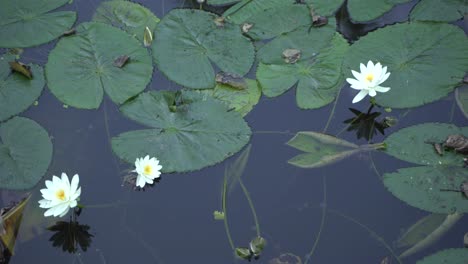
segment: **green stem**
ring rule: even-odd
[[[233,241],[232,238],[229,227],[228,220],[227,205],[226,207],[227,201],[227,178],[225,175],[224,180],[222,192],[222,210],[224,214],[224,225],[226,234],[230,245],[233,251],[235,251],[235,246]],[[224,169],[227,170],[227,168]],[[224,174],[227,175],[227,173]]]
[[[454,99],[452,103],[450,114],[449,122],[451,123],[453,122],[454,114],[456,103],[456,98],[454,98]],[[455,94],[454,92],[454,97],[455,97]]]
[[[252,133],[257,134],[276,134],[289,135],[293,136],[296,134],[289,131],[255,131]]]
[[[385,142],[381,142],[379,143],[369,144],[361,145],[360,148],[361,150],[366,151],[381,150],[386,149],[386,144]]]
[[[336,210],[330,209],[328,209],[329,212],[336,215],[341,217],[361,227],[371,234],[371,235],[375,237],[377,241],[381,243],[390,253],[396,260],[399,264],[403,264],[399,258],[385,240],[374,231],[365,225],[361,223],[355,219]]]
[[[332,109],[330,113],[326,124],[322,131],[322,133],[325,133],[327,130],[330,124],[331,120],[334,115],[337,103],[341,92],[342,88],[340,88],[337,93],[337,95],[334,101],[334,103]]]
[[[256,232],[258,237],[260,237],[260,231],[259,222],[257,216],[256,211],[253,204],[252,200],[249,193],[247,189],[243,183],[241,179],[239,179],[239,183],[244,193],[246,198],[248,201],[252,214],[253,215],[256,228]]]
[[[383,176],[381,174],[378,170],[373,159],[372,152],[369,152],[369,154],[371,165],[374,171],[381,181],[383,180]]]
[[[327,197],[326,179],[327,178],[323,177],[323,201],[322,214],[321,221],[318,233],[317,232],[317,236],[315,240],[312,248],[307,255],[306,259],[304,264],[307,264],[315,252],[316,249],[318,245],[319,241],[321,237],[322,231],[324,228],[326,217],[327,212],[326,209]]]

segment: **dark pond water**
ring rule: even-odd
[[[53,136],[54,154],[46,178],[65,172],[69,174],[79,173],[82,187],[81,202],[87,206],[79,217],[80,224],[89,225],[92,241],[87,251],[71,254],[53,246],[49,239],[53,233],[45,229],[58,219],[43,218],[43,210],[37,207],[38,190],[43,187],[43,182],[35,189],[33,199],[25,212],[16,247],[16,253],[9,263],[126,263],[224,263],[245,262],[234,257],[222,221],[213,220],[213,211],[221,209],[221,192],[225,167],[236,159],[238,154],[217,165],[192,173],[163,175],[160,183],[144,192],[136,192],[122,185],[123,172],[131,166],[120,162],[109,146],[109,138],[139,126],[122,116],[115,105],[107,98],[97,111],[66,108],[45,88],[38,105],[21,114],[40,123]],[[403,230],[428,214],[402,202],[387,191],[380,179],[380,175],[409,165],[383,153],[366,153],[348,158],[331,166],[309,170],[294,167],[285,162],[299,152],[284,144],[298,131],[323,131],[334,105],[311,111],[300,110],[296,105],[294,90],[274,99],[262,97],[258,105],[245,117],[253,132],[250,157],[242,177],[243,183],[248,190],[258,218],[261,233],[268,243],[260,259],[252,262],[265,263],[283,253],[294,253],[305,262],[308,254],[313,253],[308,263],[379,263],[388,255],[393,263],[399,263],[392,255],[402,253],[392,246]],[[398,124],[386,130],[386,134],[416,123],[431,122],[450,122],[460,126],[468,124],[456,105],[453,93],[441,100],[412,110],[394,110],[381,116],[398,117]],[[228,197],[228,218],[233,241],[236,246],[246,246],[256,234],[254,221],[248,201],[238,185]],[[367,111],[367,103],[351,104],[355,91],[344,86],[326,132],[360,144],[366,143],[365,139],[357,139],[355,132],[347,132],[343,121],[353,117],[349,107]],[[382,18],[369,25],[354,25],[346,20],[346,14],[339,12],[339,28],[347,38],[354,39],[377,27],[405,20],[415,1],[396,7]],[[463,235],[467,232],[468,221],[464,217],[435,244],[403,260],[404,263],[413,263],[425,256],[445,248],[462,246]],[[140,0],[160,18],[172,8],[191,5],[190,1],[170,0]],[[72,5],[65,8],[78,11],[78,23],[90,20],[100,0],[74,0]],[[44,65],[49,51],[57,42],[24,50],[23,60]],[[180,88],[156,71],[147,90],[176,89]],[[381,142],[385,136],[376,135],[372,142]],[[2,192],[5,201],[13,194]]]

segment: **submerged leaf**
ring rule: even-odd
[[[416,244],[420,241],[424,239],[429,235],[443,223],[447,216],[448,215],[442,214],[429,214],[418,221],[408,228],[404,234],[400,237],[396,243],[396,247],[410,247]]]
[[[60,36],[73,25],[76,19],[76,13],[71,11],[63,11],[49,12],[66,4],[69,0],[49,0],[45,1],[29,0],[0,0],[0,37],[0,47],[11,48],[30,47],[46,43]]]
[[[215,220],[223,220],[225,219],[225,215],[224,212],[220,211],[214,211],[213,214]]]
[[[460,109],[466,118],[468,119],[468,85],[463,85],[465,86],[458,87],[455,91],[455,96],[457,104]]]
[[[10,61],[9,64],[12,70],[12,71],[17,72],[21,74],[29,79],[32,79],[33,77],[31,70],[31,67],[18,61]]]
[[[464,215],[459,213],[455,213],[453,214],[445,215],[442,222],[438,225],[433,230],[429,229],[424,230],[423,228],[433,228],[426,225],[427,224],[436,224],[432,223],[425,222],[423,226],[419,225],[416,227],[413,226],[411,232],[420,232],[421,239],[415,243],[408,249],[399,256],[400,258],[404,258],[416,253],[434,244],[456,224]],[[424,234],[425,232],[427,232],[425,237]],[[438,218],[433,221],[439,220]],[[419,234],[415,234],[416,236]]]
[[[53,225],[47,229],[55,233],[50,237],[49,241],[53,242],[53,247],[61,247],[63,251],[71,253],[76,253],[78,249],[78,245],[85,253],[89,247],[91,243],[93,235],[89,233],[90,226],[86,225],[82,225],[77,221],[71,221],[67,222],[63,221],[58,221]]]
[[[239,247],[235,249],[236,256],[237,256],[242,259],[249,260],[252,258],[251,253],[249,249],[245,247]]]
[[[279,257],[269,260],[268,264],[302,264],[302,261],[300,257],[291,253],[283,253],[285,254],[281,254]]]
[[[454,249],[448,249],[440,251],[432,255],[428,256],[421,260],[415,263],[418,264],[466,264],[466,260],[468,259],[468,249],[464,249],[462,248],[458,249],[452,248]]]
[[[241,76],[237,74],[221,72],[217,73],[215,79],[217,83],[224,84],[237,89],[243,90],[247,89],[247,83],[245,79]]]
[[[251,252],[254,256],[259,256],[263,250],[266,244],[266,240],[262,237],[259,236],[255,238],[249,243],[249,248]]]
[[[8,208],[2,208],[1,213],[1,217],[2,221],[1,224],[4,231],[0,236],[1,242],[8,250],[11,255],[15,254],[14,253],[14,249],[18,232],[22,221],[23,211],[31,196],[30,195],[19,202],[13,206]]]
[[[236,160],[226,166],[225,175],[224,175],[227,182],[227,184],[228,192],[231,193],[237,185],[239,181],[244,173],[246,166],[250,156],[251,147],[250,143],[239,155]]]
[[[163,18],[156,29],[154,42],[152,46],[153,56],[160,70],[171,80],[185,87],[197,89],[213,88],[215,84],[215,70],[212,64],[216,65],[221,71],[237,74],[243,76],[249,71],[254,61],[254,47],[250,40],[243,36],[240,27],[226,21],[223,27],[218,27],[213,21],[218,17],[211,13],[198,10],[174,9]]]
[[[220,162],[240,150],[250,139],[251,131],[247,124],[238,113],[229,110],[222,102],[199,94],[193,91],[180,91],[178,97],[176,92],[149,92],[141,94],[133,100],[123,105],[120,110],[127,117],[150,128],[123,133],[116,137],[112,138],[112,149],[123,160],[132,163],[139,157],[146,155],[157,157],[163,167],[163,172],[181,172],[197,170]]]
[[[301,154],[289,160],[288,163],[303,168],[315,168],[320,167],[337,162],[345,158],[362,151],[362,150],[359,146],[347,141],[325,134],[314,132],[298,132],[291,140],[287,142],[288,145],[302,151],[306,152],[305,154]]]

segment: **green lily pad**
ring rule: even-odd
[[[468,259],[468,249],[465,249],[461,248],[457,249],[453,248],[455,249],[449,249],[441,251],[440,251],[421,260],[416,263],[417,264],[466,264],[466,260]]]
[[[383,141],[387,144],[386,153],[399,159],[421,165],[441,166],[445,166],[449,165],[454,166],[459,166],[463,165],[463,155],[455,153],[451,151],[445,151],[443,155],[439,155],[434,148],[433,143],[442,143],[446,140],[448,135],[461,134],[468,136],[468,127],[460,128],[452,124],[434,123],[425,123],[404,128],[392,134]]]
[[[0,121],[3,121],[26,110],[31,105],[32,105],[42,92],[45,82],[43,70],[39,65],[30,64],[32,75],[33,73],[33,78],[29,79],[17,72],[12,72],[8,62],[15,60],[15,55],[8,54],[0,56]]]
[[[243,0],[230,8],[223,13],[223,17],[224,17],[233,23],[238,24],[244,23],[248,19],[254,17],[261,14],[266,11],[272,8],[277,8],[281,6],[287,6],[295,3],[295,0]]]
[[[415,223],[400,237],[396,243],[396,247],[410,247],[418,243],[427,237],[443,223],[447,216],[448,215],[442,214],[430,214],[420,219],[420,220]]]
[[[330,16],[334,14],[340,8],[344,1],[342,0],[306,0],[305,2],[309,5],[316,15],[326,16]]]
[[[448,22],[457,20],[463,18],[464,14],[468,13],[468,2],[465,0],[446,0],[442,1],[438,0],[421,0],[414,8],[411,12],[410,17],[411,20],[429,21],[439,21]]]
[[[251,79],[246,79],[247,84],[247,88],[245,90],[241,90],[233,88],[228,85],[218,83],[214,89],[205,89],[199,91],[202,93],[213,97],[224,102],[231,108],[238,112],[243,116],[247,115],[259,101],[261,94],[261,90],[256,81]]]
[[[29,0],[0,0],[0,37],[0,47],[7,48],[15,48],[36,46],[50,41],[60,36],[72,27],[76,19],[76,13],[71,11],[65,11],[49,12],[67,3],[70,0],[49,0],[45,1]]]
[[[451,214],[456,212],[461,213],[468,213],[468,199],[460,192],[447,190],[458,190],[463,182],[468,181],[468,170],[462,167],[440,166],[435,167],[429,166],[423,166],[421,167],[403,168],[394,173],[388,173],[384,174],[384,184],[393,195],[410,205],[429,212],[444,214]]]
[[[311,26],[312,20],[309,9],[306,5],[294,4],[280,6],[268,9],[256,15],[249,18],[244,22],[252,25],[252,27],[248,30],[247,35],[256,40],[270,39],[277,36],[294,30],[302,26]]]
[[[4,123],[0,124],[0,188],[16,190],[23,190],[33,188],[46,172],[52,157],[52,143],[46,131],[38,124],[32,120],[21,117],[15,117]]]
[[[62,39],[58,42],[56,47],[50,52],[48,62],[46,66],[46,75],[51,92],[61,101],[65,104],[79,108],[91,109],[99,107],[105,91],[115,103],[120,104],[144,90],[151,79],[153,70],[151,58],[147,51],[137,40],[121,30],[105,24],[96,22],[79,24],[76,34]],[[124,67],[120,68],[113,65],[115,60],[122,55],[129,56],[129,60]]]
[[[343,80],[341,73],[341,65],[348,47],[346,40],[339,34],[335,32],[334,26],[327,25],[319,28],[313,29],[308,33],[309,27],[303,27],[297,30],[279,37],[267,44],[259,50],[258,55],[260,62],[257,71],[257,78],[262,88],[263,93],[269,97],[279,96],[297,84],[297,89],[296,100],[299,107],[306,109],[313,109],[322,107],[330,103],[335,99],[337,91],[341,88]],[[301,51],[301,58],[296,62],[291,64],[286,62],[281,53],[287,49],[293,49]]]
[[[320,167],[337,162],[356,153],[361,152],[359,146],[350,142],[325,134],[314,132],[299,132],[286,144],[288,145],[302,151],[307,153],[300,154],[288,161],[292,165],[303,168],[315,168]]]
[[[435,101],[445,96],[454,90],[456,86],[460,84],[468,68],[468,40],[463,30],[455,26],[446,24],[433,24],[417,22],[388,26],[370,33],[353,44],[350,48],[344,64],[347,77],[351,77],[351,70],[358,70],[360,63],[365,63],[369,60],[383,63],[391,74],[389,79],[381,85],[392,89],[388,92],[379,94],[375,97],[378,104],[386,107],[399,108],[415,107]]]
[[[217,26],[214,19],[220,19],[214,14],[198,10],[175,9],[168,13],[161,21],[156,28],[155,37],[152,47],[153,55],[160,70],[171,80],[185,87],[199,89],[213,88],[215,84],[215,72],[212,63],[225,72],[244,76],[250,69],[254,60],[254,46],[247,38],[243,36],[239,27],[226,21],[223,26]]]
[[[153,32],[160,20],[148,9],[139,4],[128,1],[115,0],[117,1],[108,1],[102,2],[96,10],[93,17],[93,21],[105,23],[121,29],[134,36],[142,42],[145,28],[148,27],[152,33]]]
[[[248,143],[251,133],[250,128],[238,113],[231,111],[221,102],[193,91],[182,91],[178,92],[149,92],[141,94],[135,99],[123,105],[120,109],[124,115],[137,122],[152,128],[140,130],[123,133],[112,139],[112,147],[115,153],[122,159],[130,163],[134,162],[136,158],[148,155],[156,157],[160,160],[163,172],[183,172],[197,170],[220,162],[237,152]]]
[[[463,112],[464,116],[468,119],[468,85],[463,85],[465,86],[459,87],[455,90],[455,96],[457,104],[462,112]]]

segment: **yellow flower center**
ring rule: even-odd
[[[65,193],[63,189],[61,189],[56,192],[56,196],[58,199],[63,201],[64,199],[65,201]]]
[[[368,73],[370,74],[367,74],[366,78],[365,78],[368,82],[372,82],[374,78],[374,75],[372,73]]]
[[[144,173],[148,175],[151,174],[152,170],[152,167],[150,165],[146,165],[144,168]]]

